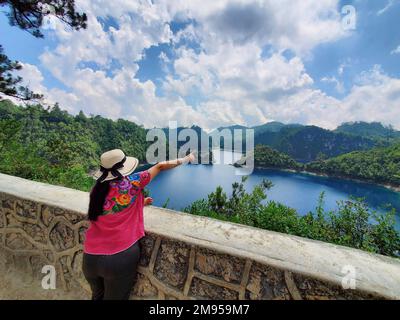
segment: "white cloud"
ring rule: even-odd
[[[361,74],[356,83],[350,91],[348,95],[342,100],[327,96],[318,90],[310,90],[301,92],[301,94],[294,98],[298,107],[297,114],[295,106],[293,109],[295,112],[292,116],[292,120],[299,121],[305,123],[316,124],[328,128],[334,128],[339,124],[345,121],[379,121],[385,124],[393,124],[396,128],[400,128],[400,118],[398,117],[400,102],[400,79],[392,78],[385,74],[382,70],[380,66],[376,65],[372,69]],[[306,116],[301,117],[302,113]]]
[[[388,0],[385,6],[377,12],[378,17],[379,16],[383,14],[389,10],[393,5],[395,5],[397,0]]]
[[[299,53],[305,53],[320,43],[334,41],[346,35],[342,27],[338,10],[338,0],[325,0],[315,1],[311,0],[295,1],[290,0],[252,1],[234,1],[195,0],[191,1],[169,1],[176,5],[174,12],[179,12],[188,18],[194,19],[199,23],[194,30],[198,32],[197,36],[202,40],[203,47],[211,52],[216,42],[222,43],[233,42],[238,45],[250,42],[255,42],[262,46],[270,43],[280,49],[292,49]]]
[[[343,104],[346,109],[345,117],[350,121],[360,120],[369,121],[380,121],[387,124],[392,124],[399,128],[400,128],[400,119],[398,116],[400,109],[400,79],[390,77],[383,72],[380,66],[376,65],[370,71],[366,72],[361,75],[357,85],[354,86],[348,96],[344,99]]]
[[[42,75],[37,67],[25,64],[23,76],[33,90],[44,93],[48,102],[58,102],[69,111],[75,113],[82,109],[87,113],[100,114],[114,118],[122,117],[149,127],[167,125],[169,120],[176,120],[181,125],[197,124],[208,129],[232,123],[253,125],[273,120],[311,124],[332,128],[343,121],[353,120],[368,120],[395,121],[394,111],[398,105],[399,80],[388,77],[377,67],[363,74],[347,96],[341,101],[314,88],[314,81],[305,69],[303,59],[310,59],[312,49],[321,43],[334,41],[348,35],[342,29],[338,10],[338,0],[268,1],[161,0],[154,3],[147,1],[124,1],[78,0],[77,5],[88,14],[88,30],[72,31],[59,22],[53,35],[60,41],[54,50],[47,50],[40,57],[41,65],[66,86],[68,90],[44,88]],[[139,62],[145,49],[165,43],[173,44],[174,58],[161,53],[159,57],[166,76],[162,81],[163,97],[157,96],[155,83],[149,80],[142,82],[135,77],[139,69]],[[183,21],[196,21],[174,35],[169,24],[176,19]],[[106,30],[97,17],[114,20],[113,26]],[[333,82],[341,91],[341,82],[335,78],[325,78],[324,81]],[[192,95],[200,97],[196,106],[188,104]],[[288,60],[283,53],[288,48],[296,55]],[[338,68],[339,77],[344,73],[345,63]],[[185,44],[189,41],[197,45],[196,49]],[[267,45],[270,49],[267,56],[264,51]]]
[[[53,98],[77,111],[82,108],[87,112],[104,114],[108,116],[129,118],[148,126],[165,124],[172,117],[181,122],[197,123],[206,127],[232,121],[255,122],[268,119],[264,99],[277,99],[312,83],[312,79],[306,74],[300,57],[287,61],[278,53],[266,60],[261,59],[262,47],[267,44],[275,45],[278,50],[289,48],[303,54],[321,42],[331,41],[343,36],[336,10],[337,0],[323,0],[317,3],[307,0],[297,4],[272,1],[160,1],[154,4],[144,1],[136,2],[116,1],[110,2],[81,0],[76,3],[88,14],[88,29],[76,32],[65,29],[65,25],[57,24],[55,34],[61,42],[56,49],[42,54],[41,62],[55,77],[70,89],[70,93],[64,93],[60,90],[53,92]],[[176,49],[177,58],[173,63],[176,76],[169,74],[164,80],[164,89],[168,93],[166,97],[156,97],[154,82],[148,81],[143,83],[134,77],[138,69],[137,61],[141,59],[145,48],[172,41],[176,44],[179,38],[196,40],[201,48],[200,53],[182,46]],[[190,24],[187,29],[174,36],[168,25],[176,17],[196,20],[196,24]],[[188,106],[183,99],[195,91],[207,98],[196,108]],[[106,32],[98,20],[99,16],[105,18],[113,17],[118,27],[111,27]],[[120,67],[111,74],[107,71],[112,61],[118,61]],[[85,69],[83,62],[97,63],[99,70]],[[237,26],[239,15],[243,21],[242,25]],[[162,59],[165,64],[169,63],[164,55]],[[230,112],[235,116],[226,116]]]
[[[338,93],[343,93],[344,91],[344,86],[343,82],[342,82],[335,77],[333,76],[331,77],[323,77],[321,80],[322,82],[331,83],[335,85],[335,88]]]
[[[30,90],[34,91],[36,93],[43,94],[47,92],[47,90],[43,85],[42,83],[44,79],[41,72],[36,66],[26,63],[21,63],[22,69],[18,71],[18,75],[22,77],[24,86],[28,86]]]
[[[400,54],[400,44],[398,47],[391,51],[392,56],[393,55],[396,54]]]

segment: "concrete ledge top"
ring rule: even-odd
[[[269,265],[340,285],[344,275],[348,272],[345,268],[354,267],[356,280],[356,288],[392,299],[400,299],[400,260],[345,247],[308,239],[221,221],[205,217],[196,216],[166,209],[151,206],[145,208],[145,229],[149,232],[236,256],[250,259]],[[88,193],[66,188],[32,181],[0,173],[0,192],[29,200],[35,201],[85,214],[88,206]]]

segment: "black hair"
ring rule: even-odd
[[[88,218],[92,221],[96,221],[98,216],[103,213],[103,208],[110,186],[110,182],[120,180],[122,179],[117,177],[116,179],[99,182],[101,181],[97,180],[90,193],[90,198],[88,212]],[[137,168],[131,173],[137,172],[139,168]],[[144,168],[141,165],[140,169]]]
[[[90,199],[88,211],[88,216],[89,220],[94,221],[96,221],[98,216],[102,214],[103,212],[103,206],[107,195],[109,191],[110,183],[114,180],[110,180],[101,182],[97,181],[90,193]]]

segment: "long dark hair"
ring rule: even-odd
[[[94,221],[96,221],[98,216],[102,214],[103,212],[103,206],[107,195],[109,191],[110,183],[110,182],[114,180],[110,180],[101,182],[97,181],[90,193],[90,199],[88,211],[88,216],[89,220]]]

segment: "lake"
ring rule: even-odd
[[[254,170],[248,179],[245,186],[248,191],[265,179],[271,180],[274,186],[267,191],[268,199],[277,201],[296,209],[299,214],[305,214],[315,209],[321,192],[325,191],[325,209],[333,209],[337,207],[336,201],[349,199],[351,196],[364,198],[370,208],[382,212],[386,211],[382,208],[389,203],[397,211],[396,220],[396,227],[400,231],[400,193],[376,185],[348,180],[281,171],[270,169],[261,170]],[[236,174],[241,170],[230,165],[217,164],[213,165],[191,165],[181,166],[172,170],[161,173],[148,187],[150,194],[154,200],[154,205],[161,206],[169,199],[167,208],[181,210],[196,200],[204,198],[218,186],[222,186],[229,196],[232,189],[232,183],[241,181],[241,176]],[[235,161],[241,156],[224,152],[225,158],[234,157]],[[217,159],[219,154],[215,152]]]

